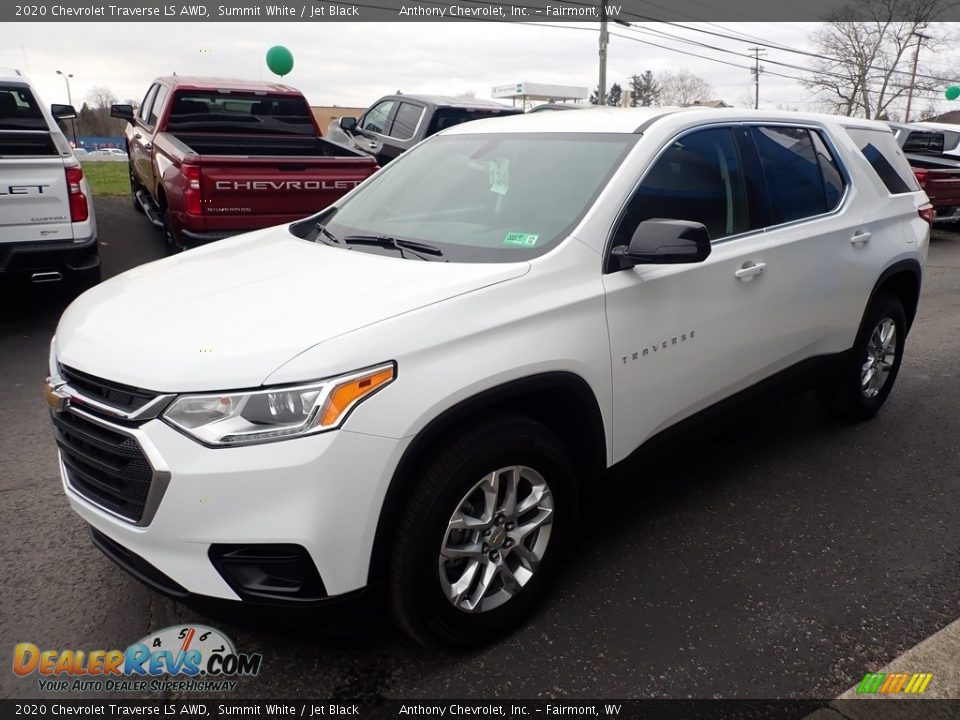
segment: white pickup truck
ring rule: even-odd
[[[34,283],[68,281],[83,289],[100,281],[100,268],[95,217],[89,188],[81,166],[55,120],[75,119],[76,113],[70,105],[52,105],[49,111],[41,102],[29,81],[20,71],[0,68],[0,277],[15,275],[25,277]]]
[[[119,564],[159,591],[281,606],[319,604],[373,590],[384,593],[400,626],[424,643],[462,646],[490,640],[525,618],[562,565],[563,549],[577,543],[578,495],[604,491],[605,471],[654,438],[757,386],[804,373],[830,412],[857,422],[876,414],[893,388],[919,297],[933,211],[887,125],[853,118],[723,109],[597,109],[478,120],[442,132],[410,150],[322,212],[302,221],[250,233],[129,271],[82,295],[63,315],[52,344],[47,392],[59,448],[64,491],[74,509],[92,526],[94,542]]]

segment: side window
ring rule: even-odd
[[[778,127],[769,126],[753,128],[753,135],[765,177],[773,225],[822,214],[828,211],[828,206],[824,180],[810,133],[803,128]]]
[[[677,219],[702,223],[708,230],[712,240],[751,230],[744,177],[732,128],[711,128],[690,133],[673,142],[650,167],[631,199],[614,235],[613,246],[628,244],[640,222],[651,219]]]
[[[867,128],[846,128],[847,133],[859,148],[862,155],[868,162],[891,194],[902,194],[916,191],[920,189],[910,167],[892,133],[877,129]]]
[[[839,203],[844,191],[845,182],[834,158],[818,132],[811,130],[810,135],[813,142],[824,183],[827,207],[828,210],[833,210]]]
[[[146,122],[152,107],[153,101],[159,87],[159,84],[153,84],[148,90],[141,104],[138,115],[142,121]]]
[[[362,129],[372,132],[384,135],[388,134],[388,130],[387,123],[392,110],[395,104],[395,100],[385,100],[372,108],[366,115],[361,125]]]
[[[168,88],[161,85],[159,88],[154,100],[148,117],[147,124],[154,127],[158,120],[158,115],[162,110],[168,94]]]
[[[391,128],[390,135],[395,138],[401,140],[409,140],[413,137],[424,111],[424,107],[405,102],[401,102],[398,109]]]

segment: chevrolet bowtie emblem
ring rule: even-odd
[[[62,412],[67,406],[69,402],[69,397],[58,389],[63,385],[53,385],[51,378],[47,378],[44,388],[46,401],[51,409],[56,412]]]

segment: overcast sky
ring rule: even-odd
[[[153,77],[173,73],[263,79],[275,77],[265,68],[265,51],[274,44],[286,45],[294,54],[296,67],[283,81],[302,90],[312,105],[367,106],[379,96],[397,91],[448,94],[471,92],[488,99],[493,85],[524,81],[595,87],[597,83],[597,25],[568,24],[564,27],[547,27],[530,24],[450,22],[416,23],[111,23],[8,23],[0,50],[0,65],[26,70],[38,87],[45,102],[66,102],[66,89],[56,70],[75,74],[70,84],[74,102],[78,107],[94,86],[108,86],[119,99],[141,98]],[[748,36],[793,48],[811,50],[810,34],[819,27],[817,23],[685,23],[736,37],[730,40],[662,24],[635,24],[634,30],[611,25],[611,32],[635,38],[611,37],[607,81],[624,83],[634,73],[685,67],[709,82],[718,97],[737,107],[751,102],[753,87],[749,59],[648,34],[651,28],[743,54],[753,44]],[[761,76],[761,107],[788,106],[814,110],[815,98],[796,80],[773,76],[772,72],[799,77],[804,71],[776,65],[771,60],[805,67],[809,57],[771,50],[765,63],[768,73]],[[955,65],[955,55],[940,53],[932,66],[947,75]],[[684,53],[691,52],[743,66],[738,68]],[[641,40],[678,48],[679,52],[652,47]],[[941,111],[960,107],[945,100],[939,103]],[[929,101],[922,99],[914,108],[923,109]]]

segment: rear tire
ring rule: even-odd
[[[547,426],[521,415],[503,413],[486,417],[445,441],[423,465],[407,506],[403,509],[389,562],[387,588],[393,617],[406,633],[425,646],[465,648],[490,642],[517,626],[533,611],[555,573],[575,523],[577,508],[577,489],[571,458],[557,436]]]
[[[828,414],[849,422],[861,422],[873,417],[883,405],[892,390],[903,356],[907,327],[905,312],[899,299],[888,293],[880,293],[874,299],[865,314],[854,345],[844,366],[834,379],[817,390],[817,398]]]
[[[182,252],[186,249],[179,234],[175,229],[168,209],[164,208],[162,212],[163,226],[162,232],[163,232],[168,254],[177,254]]]

